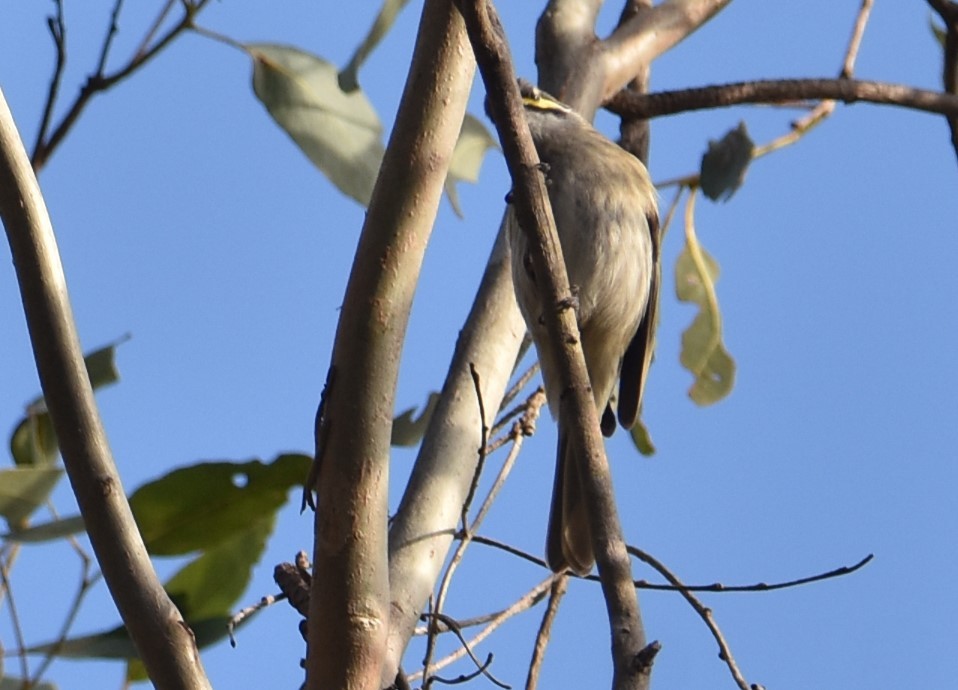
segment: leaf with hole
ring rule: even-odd
[[[287,502],[290,489],[303,484],[309,471],[312,458],[299,454],[284,454],[268,464],[258,460],[246,462],[207,462],[179,469],[141,487],[130,498],[130,504],[149,553],[156,555],[177,555],[210,548],[249,529],[252,515],[261,518],[273,514]]]

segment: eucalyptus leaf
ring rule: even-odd
[[[246,462],[206,462],[179,469],[141,487],[130,498],[130,504],[149,553],[156,555],[177,555],[210,548],[249,530],[253,516],[263,518],[272,515],[287,502],[290,488],[303,485],[309,471],[312,458],[298,454],[285,454],[268,464],[257,460]]]
[[[0,470],[0,515],[5,519],[12,531],[23,527],[30,516],[45,503],[64,471],[60,468],[45,466],[26,466]]]
[[[229,615],[232,608],[246,589],[252,576],[252,568],[259,560],[275,525],[275,512],[248,521],[247,529],[239,531],[208,549],[180,570],[165,584],[165,588],[186,620],[199,620]]]
[[[425,405],[419,415],[415,416],[416,408],[412,407],[405,410],[393,420],[391,442],[392,446],[410,447],[418,444],[424,434],[430,419],[440,398],[439,394],[431,391]]]
[[[358,89],[346,93],[340,86],[336,68],[325,60],[294,47],[271,44],[246,44],[244,48],[253,61],[252,89],[273,118],[317,168],[321,170],[340,191],[364,205],[368,205],[384,151],[381,138],[382,128],[378,115],[362,91]]]
[[[1,536],[3,540],[21,543],[41,543],[65,538],[85,531],[85,525],[81,516],[77,515],[67,518],[62,518],[52,521],[30,526],[23,529],[16,529]]]
[[[56,462],[59,453],[56,434],[42,395],[33,400],[27,407],[27,413],[16,426],[9,442],[11,453],[15,464],[20,466],[35,465],[50,465]],[[119,380],[119,374],[115,359],[116,347],[129,339],[128,335],[85,355],[84,362],[91,385],[94,390],[113,384]]]
[[[358,71],[368,57],[385,36],[393,25],[399,13],[410,0],[385,0],[381,9],[367,35],[359,46],[347,65],[338,76],[338,82],[343,91],[348,93],[358,88]]]
[[[699,312],[688,329],[683,333],[680,360],[683,366],[693,374],[694,381],[688,395],[699,405],[707,405],[717,402],[729,394],[734,384],[735,364],[722,342],[722,322],[715,287],[719,274],[718,263],[698,244],[693,225],[690,221],[687,225],[686,245],[678,258],[675,271],[677,296],[680,301],[696,304],[699,308]]]
[[[719,141],[710,141],[707,152],[703,155],[700,172],[700,182],[702,190],[712,201],[720,199],[727,201],[743,183],[747,169],[752,159],[754,148],[754,143],[749,136],[745,123],[741,122],[736,128],[731,130]]]
[[[467,113],[464,118],[461,130],[453,154],[450,166],[445,183],[445,190],[456,215],[462,219],[463,215],[457,192],[456,183],[463,181],[474,183],[478,180],[479,172],[486,153],[490,149],[498,149],[498,142],[481,122],[472,115]]]

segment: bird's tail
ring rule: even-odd
[[[589,521],[582,491],[581,470],[582,460],[573,453],[567,432],[568,425],[560,419],[555,478],[547,533],[546,556],[549,567],[558,574],[568,569],[578,575],[584,576],[591,571],[594,560]]]

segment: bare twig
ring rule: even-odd
[[[484,466],[488,451],[489,427],[487,423],[486,413],[482,393],[482,388],[479,374],[474,363],[470,362],[469,366],[470,374],[472,378],[478,406],[480,423],[480,444],[478,450],[478,459],[473,480],[462,507],[461,521],[463,530],[467,530],[468,520],[468,512],[475,494]]]
[[[167,0],[165,4],[161,9],[145,34],[138,47],[133,53],[134,57],[140,57],[148,50],[151,43],[152,43],[173,7],[183,1],[181,0]]]
[[[209,0],[197,0],[193,2],[183,2],[184,13],[180,20],[153,44],[145,50],[139,51],[121,68],[110,74],[104,74],[102,70],[115,32],[111,28],[108,32],[101,51],[97,70],[87,78],[79,93],[49,137],[38,139],[33,151],[31,162],[35,171],[39,171],[46,164],[53,153],[70,131],[92,98],[97,94],[108,90],[132,74],[156,56],[184,31],[192,27],[195,16],[208,4]],[[114,19],[119,9],[119,1],[114,8]],[[55,91],[51,85],[51,92],[55,98]]]
[[[29,662],[25,651],[27,647],[19,614],[18,608],[9,577],[8,561],[0,558],[0,588],[7,596],[13,634],[18,648],[17,655],[19,661],[21,677],[25,679],[29,678]]]
[[[235,637],[235,632],[237,628],[252,616],[262,610],[274,604],[287,598],[283,593],[275,595],[267,595],[262,597],[258,603],[245,607],[232,616],[227,624],[228,637],[231,647],[237,648],[237,641]]]
[[[518,378],[514,384],[504,395],[500,407],[500,412],[517,397],[522,390],[539,370],[539,365],[537,360]],[[494,425],[490,435],[494,435],[497,431],[506,424],[511,413],[505,413],[501,419]],[[521,410],[523,406],[519,405],[512,411]]]
[[[449,630],[454,633],[459,640],[465,652],[475,664],[479,673],[485,676],[492,682],[499,687],[509,690],[511,686],[502,682],[497,679],[487,670],[492,658],[490,654],[485,663],[481,663],[473,652],[470,644],[463,635],[456,621],[452,617],[436,612],[428,615],[442,621]],[[450,681],[441,679],[435,676],[431,676],[426,681],[427,686],[431,680],[435,680],[449,684],[463,681]]]
[[[734,593],[751,592],[767,592],[791,588],[829,579],[850,575],[867,565],[875,557],[870,554],[850,566],[843,566],[827,571],[786,581],[770,583],[763,582],[741,585],[728,585],[720,583],[693,585],[683,585],[686,590],[692,592]],[[542,567],[547,567],[544,560],[510,545],[489,537],[473,534],[472,542],[500,550]],[[677,591],[673,585],[652,583],[643,580],[637,580],[632,584],[639,589],[654,591]],[[599,577],[592,575],[580,579],[599,582]],[[630,552],[639,552],[638,547],[628,546]]]
[[[712,634],[720,649],[720,658],[725,661],[735,682],[741,690],[752,690],[739,669],[719,627],[715,622],[710,609],[701,604],[698,600],[679,580],[672,572],[656,559],[645,552],[629,546],[629,552],[656,570],[669,581],[669,583],[679,591],[703,620]]]
[[[854,72],[854,66],[873,4],[873,0],[862,0],[862,4],[855,22],[843,65],[839,75],[842,78],[851,78]]]
[[[45,672],[57,657],[73,626],[79,613],[83,601],[91,589],[102,578],[102,573],[98,571],[91,575],[90,570],[93,562],[91,558],[75,539],[71,537],[72,545],[81,562],[81,579],[76,592],[55,641],[49,648],[31,680],[32,686],[38,686]]]
[[[511,436],[513,445],[496,478],[471,525],[467,525],[464,515],[463,522],[463,530],[457,535],[460,540],[440,581],[434,607],[435,615],[441,615],[452,579],[477,529],[488,513],[511,472],[522,446],[525,434],[523,430],[537,417],[545,399],[544,393],[537,391],[531,395],[526,404],[526,411],[522,419],[514,424]],[[437,631],[431,628],[430,635],[434,636]],[[424,673],[429,674],[427,669]]]
[[[51,79],[34,147],[34,151],[38,150],[50,126],[51,119],[62,81],[63,72],[66,62],[66,27],[64,19],[63,0],[55,0],[56,14],[47,19],[48,27],[53,38],[56,54],[54,72]]]
[[[564,574],[555,576],[551,585],[548,605],[541,621],[535,640],[534,648],[525,686],[525,690],[535,690],[545,655],[545,651],[550,638],[552,625],[558,610],[559,605],[567,589],[568,583],[568,576]]]
[[[507,620],[539,603],[550,589],[553,578],[551,574],[539,583],[509,607],[497,614],[491,619],[486,627],[469,640],[469,645],[475,647],[495,631]],[[445,667],[463,657],[467,653],[461,648],[446,657],[430,665],[430,670],[435,671]],[[408,680],[413,681],[423,677],[421,671],[408,676]]]
[[[123,0],[116,0],[111,15],[110,22],[106,36],[102,44],[100,54],[95,73],[98,77],[102,77],[104,73],[113,41],[119,29],[118,23],[119,15],[122,9]]]

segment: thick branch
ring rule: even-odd
[[[10,245],[45,401],[52,417],[64,462],[101,570],[120,613],[156,688],[203,689],[210,687],[198,657],[191,632],[159,582],[130,511],[95,404],[71,310],[63,270],[47,210],[8,106],[0,91],[0,211]]]
[[[561,350],[558,358],[561,389],[567,392],[562,398],[560,416],[581,421],[571,426],[573,447],[582,449],[581,457],[586,461],[583,489],[590,515],[594,516],[593,537],[597,562],[610,619],[614,668],[613,688],[637,688],[647,684],[648,676],[635,673],[631,662],[645,645],[636,596],[630,576],[630,567],[615,506],[609,471],[578,334],[567,276],[539,163],[525,120],[507,46],[493,8],[481,0],[462,3],[471,41],[488,94],[492,118],[496,124],[513,183],[513,203],[520,226],[529,234],[532,259],[543,306],[543,318],[553,346]]]
[[[958,96],[881,82],[841,79],[782,79],[778,80],[759,80],[640,95],[626,92],[619,92],[604,105],[607,109],[622,116],[648,118],[696,110],[743,104],[768,103],[785,103],[794,101],[830,99],[847,103],[864,102],[903,107],[958,117]]]
[[[731,0],[666,0],[648,10],[637,14],[619,26],[602,44],[602,73],[604,77],[603,89],[600,100],[604,101],[616,93],[636,76],[640,70],[699,28],[729,4]]]
[[[452,152],[461,127],[474,69],[461,18],[447,0],[428,0],[424,7],[409,76],[360,239],[338,325],[332,365],[335,376],[327,392],[325,419],[317,433],[318,491],[314,552],[314,575],[310,599],[307,688],[379,689],[389,615],[389,588],[387,568],[387,498],[391,424],[400,353],[426,244],[435,218]]]
[[[526,328],[513,296],[510,259],[504,232],[500,232],[466,323],[460,334],[439,403],[431,418],[411,476],[389,534],[391,605],[387,655],[383,676],[384,685],[396,676],[403,653],[445,560],[479,461],[482,431],[478,405],[469,371],[471,363],[480,374],[482,400],[493,406],[502,398]]]

